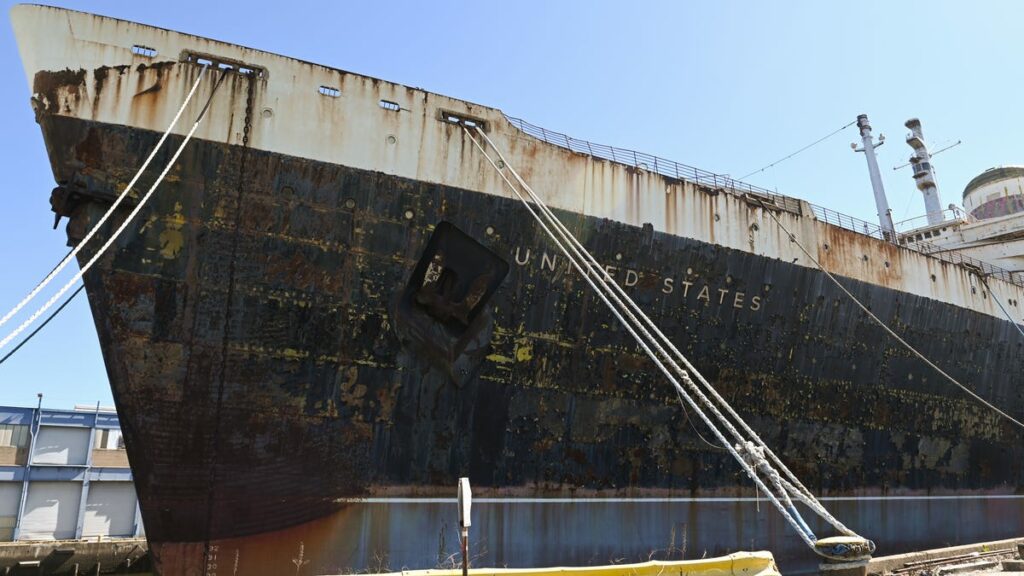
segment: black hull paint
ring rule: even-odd
[[[453,490],[457,476],[468,475],[480,492],[529,496],[753,496],[752,486],[726,452],[702,441],[710,433],[680,408],[671,389],[581,280],[572,273],[518,203],[507,198],[203,141],[193,141],[136,224],[85,280],[129,452],[148,536],[154,542],[193,542],[265,533],[320,518],[346,507],[335,499],[370,494],[419,494]],[[733,405],[813,490],[824,495],[1017,493],[1024,484],[1022,433],[951,386],[892,341],[816,270],[745,252],[565,212],[563,219]],[[1013,415],[1024,409],[1024,342],[1009,322],[940,302],[850,279],[841,281],[923,353]],[[40,118],[58,183],[68,192],[69,237],[78,240],[155,144],[160,134],[43,114]],[[432,233],[446,220],[508,264],[508,274],[471,323],[445,324],[402,298]],[[869,536],[879,527],[866,520],[854,528]]]

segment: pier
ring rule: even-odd
[[[1024,574],[1024,538],[1009,539],[929,550],[874,558],[868,563],[864,572],[869,575],[886,576],[940,576],[946,574],[957,574],[961,575],[989,573],[1014,574]]]

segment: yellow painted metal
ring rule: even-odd
[[[720,557],[695,560],[671,561],[651,561],[640,563],[582,567],[518,568],[473,568],[469,570],[470,576],[664,576],[678,575],[697,576],[781,576],[777,568],[771,553],[766,551],[739,552]],[[367,576],[461,576],[462,568],[415,570]]]

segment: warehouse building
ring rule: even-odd
[[[76,406],[75,410],[64,410],[0,407],[0,541],[99,539],[141,536],[143,531],[133,482],[116,414],[113,409]]]

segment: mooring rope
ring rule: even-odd
[[[997,304],[1000,309],[1021,335],[1024,336],[1024,329],[1022,329],[1021,324],[1016,321],[1005,307],[997,295],[991,288],[986,280],[985,275],[979,272],[977,275],[979,279],[984,285],[988,293],[992,295],[993,299]]]
[[[864,542],[859,551],[873,551],[874,545],[858,536],[829,515],[809,494],[801,494],[792,483],[784,482],[764,455],[767,450],[760,447],[761,442],[752,442],[744,438],[739,432],[692,380],[687,371],[681,368],[659,343],[668,339],[597,263],[596,259],[583,247],[509,163],[494,144],[480,128],[476,127],[477,133],[494,149],[504,166],[508,168],[544,216],[540,216],[520,190],[511,182],[498,165],[466,127],[463,127],[466,134],[545,232],[675,388],[751,478],[760,490],[764,491],[772,503],[811,549],[825,557],[850,559],[840,553],[831,554],[815,545],[817,539],[794,506],[789,496],[790,488],[801,502],[808,499],[816,503],[810,508],[817,513],[824,512],[823,517],[845,534]],[[692,392],[738,442],[734,446],[666,366],[666,361]],[[762,469],[778,493],[771,491],[757,471]],[[685,361],[685,357],[672,346],[676,354]],[[692,371],[699,376],[698,372],[687,362]],[[548,224],[558,231],[557,237]],[[651,331],[659,335],[657,339],[652,336]],[[741,422],[735,412],[730,413]]]
[[[839,531],[847,535],[854,535],[853,531],[849,529],[825,510],[814,496],[760,437],[718,392],[714,387],[661,331],[612,278],[566,227],[560,221],[511,165],[486,134],[478,128],[481,136],[498,155],[501,160],[542,211],[553,223],[563,237],[585,255],[589,261],[604,277],[608,285],[621,299],[615,301],[621,305],[624,300],[628,306],[675,356],[697,379],[733,420],[744,431],[772,462],[774,466],[785,474],[792,486],[801,493],[798,498],[812,508],[824,519]],[[736,433],[737,440],[744,443],[747,439]],[[678,372],[683,371],[673,363],[673,368]]]
[[[4,363],[16,353],[32,339],[37,334],[51,322],[58,314],[65,309],[84,288],[84,284],[82,284],[38,326],[4,356],[0,358],[0,364]]]
[[[192,86],[185,100],[181,105],[167,129],[135,175],[114,202],[95,225],[90,229],[86,235],[34,289],[0,319],[0,327],[22,309],[60,273],[77,255],[101,228],[128,195],[156,155],[176,125],[200,84],[207,66],[205,64],[201,72]]]
[[[942,376],[979,402],[1018,426],[1024,429],[1024,423],[1013,417],[983,398],[943,370],[906,341],[895,332],[869,309],[844,286],[797,240],[795,235],[789,231],[775,215],[773,211],[761,203],[762,210],[770,216],[776,223],[809,259],[848,297],[866,314],[899,343]]]
[[[228,72],[224,71],[215,85],[206,104],[202,110],[188,133],[156,180],[134,208],[102,246],[76,274],[55,294],[42,306],[20,325],[0,341],[0,350],[8,344],[45,312],[76,283],[80,280],[105,253],[147,203],[156,189],[176,162],[178,158],[198,128],[206,113],[214,94]],[[205,64],[200,75],[200,80],[206,71]]]

